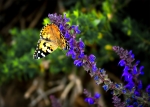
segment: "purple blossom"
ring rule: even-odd
[[[75,41],[72,37],[69,41],[69,46],[72,48],[70,49],[74,49],[75,45]]]
[[[64,27],[61,23],[59,26],[60,31],[63,31],[64,29]]]
[[[78,44],[80,49],[84,49],[85,46],[81,38],[80,37]]]
[[[97,80],[95,81],[99,80],[99,78],[96,74],[96,76],[94,76],[94,80]]]
[[[91,98],[86,98],[85,101],[86,102],[90,104],[90,105],[94,104],[94,100]]]
[[[66,18],[66,14],[64,14],[64,18],[63,16],[64,22],[69,22],[71,20],[68,18]]]
[[[119,46],[114,46],[113,49],[120,57],[121,59],[119,63],[120,66],[125,66],[123,72],[123,74],[122,75],[127,83],[125,87],[129,89],[130,90],[134,87],[138,90],[142,88],[142,84],[140,80],[137,79],[140,74],[143,74],[143,68],[145,67],[141,66],[138,70],[137,65],[138,65],[140,61],[136,61],[134,65],[133,63],[134,59],[134,54],[133,54],[131,49],[128,53],[128,51],[123,49],[124,48],[120,48]]]
[[[96,104],[99,106],[97,107],[101,107],[98,103],[98,99],[100,98],[100,94],[99,93],[95,93],[94,97],[93,95],[92,97],[90,92],[88,92],[85,88],[83,93],[86,95],[85,102],[86,102],[91,105]]]
[[[140,62],[139,59],[138,61],[136,61],[137,66]]]
[[[141,90],[143,86],[142,87],[142,82],[143,81],[139,80],[138,87],[137,86],[138,90]]]
[[[140,91],[135,90],[134,93],[135,96],[141,96],[139,92]]]
[[[130,90],[135,86],[134,82],[131,80],[125,85],[125,89],[126,88]]]
[[[126,90],[124,89],[123,88],[122,93],[126,94]]]
[[[78,26],[72,25],[71,29],[72,28],[73,28],[76,34],[80,34],[81,32],[78,28]]]
[[[75,59],[76,58],[76,54],[74,50],[69,50],[66,55],[68,56],[72,56],[72,59]]]
[[[108,89],[108,85],[104,85],[102,86],[105,91],[109,90]]]
[[[99,93],[95,93],[94,97],[97,99],[101,98],[100,97],[100,94]]]
[[[147,91],[149,98],[150,96],[150,85],[148,85],[146,89],[146,93]]]
[[[119,84],[115,84],[116,88],[120,88],[122,86]]]
[[[94,62],[96,58],[92,53],[89,57],[89,61],[92,62]]]
[[[64,36],[65,36],[66,39],[70,39],[70,34],[66,31]]]
[[[121,66],[125,66],[126,63],[125,60],[120,60],[119,65]]]
[[[135,65],[133,68],[133,73],[135,76],[138,72],[137,71],[137,67]]]
[[[83,65],[82,61],[80,60],[76,60],[75,59],[74,64],[79,67]]]
[[[80,52],[79,56],[77,57],[80,58],[84,58],[84,52]]]
[[[144,75],[144,70],[143,72],[144,66],[140,66],[139,74],[140,73],[142,75]]]
[[[97,71],[98,67],[97,69],[96,64],[93,64],[92,66],[92,70],[93,72]]]
[[[104,69],[100,69],[100,73],[105,74],[106,71]]]
[[[130,50],[128,54],[132,57],[130,58],[134,58],[134,54],[132,54],[132,50]]]

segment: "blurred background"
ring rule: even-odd
[[[63,107],[90,107],[84,101],[83,89],[85,88],[93,94],[97,92],[101,93],[101,98],[99,102],[104,107],[113,107],[112,102],[111,95],[109,91],[106,93],[100,86],[96,85],[94,81],[87,72],[86,72],[80,67],[75,67],[73,64],[73,60],[65,55],[66,51],[58,50],[55,51],[50,55],[45,58],[38,60],[33,59],[33,55],[38,41],[41,28],[47,23],[49,24],[48,13],[55,13],[62,14],[66,13],[67,17],[70,18],[70,24],[75,25],[79,25],[79,29],[81,30],[81,34],[76,37],[82,39],[86,45],[85,50],[86,55],[93,54],[96,56],[97,67],[104,68],[107,72],[108,75],[111,80],[117,83],[123,82],[121,76],[123,68],[118,66],[119,58],[112,50],[112,46],[117,45],[129,50],[132,50],[135,55],[136,60],[140,60],[142,62],[139,64],[144,66],[144,76],[139,78],[143,81],[143,91],[150,79],[150,74],[149,70],[150,66],[149,59],[150,61],[150,0],[0,0],[0,107],[51,107],[50,95],[54,95],[61,103]]]

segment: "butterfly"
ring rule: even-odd
[[[36,49],[33,56],[34,59],[39,59],[44,57],[56,50],[58,48],[65,49],[69,49],[69,46],[67,41],[63,35],[58,27],[58,26],[53,23],[49,24],[48,24],[44,26],[40,32],[40,39],[38,41]]]

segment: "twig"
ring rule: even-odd
[[[57,81],[52,81],[48,82],[48,86],[51,86],[61,84],[59,83],[63,80],[55,80]]]
[[[15,2],[12,0],[7,0],[5,4],[3,4],[3,10],[5,10],[13,4]]]
[[[38,9],[39,12],[38,13],[34,18],[34,19],[29,26],[29,28],[33,28],[37,23],[41,17],[44,12],[46,8],[46,3],[45,1],[39,10]]]
[[[66,87],[61,95],[60,99],[63,101],[66,97],[73,86],[74,86],[75,82],[74,81],[70,81],[70,82]]]
[[[36,78],[33,80],[33,82],[30,88],[25,92],[24,96],[26,99],[30,97],[31,93],[37,89],[39,82],[38,80],[40,79]]]
[[[53,88],[49,90],[44,93],[41,94],[36,98],[29,104],[30,107],[34,106],[41,100],[45,97],[49,95],[50,94],[54,93],[63,89],[64,89],[65,85],[64,85],[66,81],[66,79],[62,80],[62,81],[59,86]]]
[[[70,105],[73,105],[74,102],[77,97],[83,93],[83,89],[81,81],[82,80],[75,75],[75,85],[73,89],[73,92],[70,99],[72,99],[70,101]]]
[[[26,26],[24,25],[26,25],[25,22],[26,21],[24,17],[21,17],[20,19],[20,23],[21,29],[25,29]]]
[[[17,21],[18,23],[19,18],[21,17],[21,13],[23,13],[23,12],[27,7],[27,5],[26,5],[22,7],[19,12],[16,16],[17,17],[14,17],[8,25],[3,28],[2,28],[1,32],[4,34],[8,34],[10,32],[5,32],[8,31]]]
[[[65,8],[62,2],[62,0],[58,0],[57,4],[59,13],[63,13],[65,10]]]
[[[2,5],[3,0],[0,0],[0,11],[2,11],[3,7],[3,3]]]

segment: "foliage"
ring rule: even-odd
[[[104,0],[100,1],[94,0],[84,0],[70,1],[68,2],[63,2],[65,7],[75,4],[71,10],[65,13],[71,19],[69,23],[75,25],[79,25],[79,29],[81,30],[81,34],[77,35],[77,39],[81,37],[85,44],[85,53],[89,54],[92,53],[96,56],[97,67],[98,65],[100,67],[109,62],[116,60],[117,57],[113,55],[112,46],[114,45],[118,45],[123,47],[127,49],[132,49],[135,54],[136,54],[137,58],[141,60],[142,65],[144,65],[146,74],[143,79],[145,84],[150,76],[148,71],[149,63],[148,56],[150,56],[150,41],[149,37],[150,33],[147,27],[133,19],[127,14],[123,13],[123,8],[129,0],[125,1],[121,0],[116,2],[112,0]],[[16,28],[10,29],[10,33],[13,37],[10,45],[6,44],[1,38],[0,43],[1,43],[0,54],[1,52],[0,61],[0,84],[7,81],[15,78],[20,80],[34,77],[37,74],[39,74],[44,71],[40,60],[33,60],[32,56],[34,52],[37,42],[39,38],[39,30],[31,29],[21,30]],[[56,50],[54,53],[45,58],[45,60],[50,60],[50,64],[49,71],[55,73],[57,73],[61,71],[66,72],[70,72],[73,66],[72,59],[65,57],[65,51]],[[49,23],[49,19],[44,18],[43,23],[44,25]],[[144,55],[141,57],[139,56]]]
[[[1,58],[1,62],[0,69],[1,67],[0,76],[0,84],[9,80],[16,79],[23,80],[21,79],[27,80],[30,78],[31,78],[38,73],[39,66],[36,65],[39,65],[40,61],[38,61],[32,60],[32,56],[33,50],[32,46],[36,45],[36,43],[34,39],[37,39],[38,31],[36,30],[31,29],[25,30],[21,30],[21,31],[16,28],[12,29],[11,28],[10,32],[13,36],[13,37],[12,41],[10,45],[8,45],[1,40],[1,43],[3,48],[1,48],[2,55]]]

